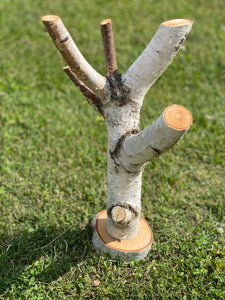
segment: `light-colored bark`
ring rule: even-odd
[[[128,239],[133,237],[137,234],[141,208],[141,180],[144,163],[158,156],[169,149],[180,139],[191,124],[190,113],[187,128],[181,130],[168,125],[164,119],[164,114],[152,125],[143,130],[141,133],[137,134],[140,115],[140,111],[143,97],[154,82],[162,73],[173,59],[190,30],[192,22],[188,20],[182,20],[178,19],[162,23],[153,39],[141,55],[122,77],[122,82],[125,93],[124,105],[120,107],[116,107],[113,105],[105,107],[105,114],[108,133],[108,161],[107,184],[107,206],[108,212],[107,227],[110,234],[114,237],[120,239]],[[132,211],[131,217],[125,222],[117,221],[111,213],[112,208],[118,207]],[[186,109],[180,111],[175,109],[178,118],[186,114]],[[124,214],[129,214],[125,210]]]
[[[152,85],[157,79],[164,71],[173,60],[189,32],[191,28],[193,22],[189,20],[177,19],[162,23],[153,38],[142,53],[137,59],[131,66],[123,76],[123,82],[126,88],[131,91],[129,97],[135,101],[142,102],[144,96]]]
[[[105,225],[110,236],[120,240],[129,240],[135,238],[139,234],[141,215],[141,179],[145,163],[162,154],[176,144],[188,129],[192,121],[191,114],[184,106],[174,105],[167,107],[161,116],[150,126],[139,132],[139,127],[140,112],[144,96],[152,85],[172,61],[191,28],[192,21],[181,19],[172,20],[162,23],[152,40],[143,52],[125,74],[121,75],[116,72],[116,64],[113,41],[110,36],[111,31],[105,28],[106,32],[103,35],[107,73],[107,77],[100,75],[88,64],[79,51],[59,18],[55,16],[47,16],[42,19],[54,42],[74,73],[97,95],[101,102],[101,109],[105,119],[108,133],[107,208],[107,220]],[[111,256],[121,255],[120,251],[108,247],[100,237],[94,225],[93,244],[100,253],[107,251]],[[139,259],[144,257],[149,250],[150,246],[131,256],[129,250],[123,253],[126,257]],[[102,26],[109,24],[108,20],[104,20]],[[110,57],[109,51],[113,52]]]
[[[163,153],[168,150],[176,144],[183,136],[190,126],[192,122],[192,118],[191,114],[185,107],[178,105],[171,105],[165,109],[165,110],[161,115],[153,124],[149,126],[139,133],[130,137],[128,137],[121,147],[120,155],[118,159],[118,163],[124,166],[125,169],[131,172],[137,171],[138,169],[142,169],[144,163],[150,161]]]
[[[150,126],[139,133],[130,135],[118,147],[118,140],[116,146],[113,141],[109,142],[108,168],[107,181],[108,196],[107,201],[108,216],[107,223],[108,232],[114,237],[120,239],[129,239],[133,237],[137,234],[141,210],[141,183],[142,173],[145,163],[165,152],[175,145],[189,128],[192,122],[192,118],[191,114],[185,107],[178,105],[173,105],[166,108],[162,115]],[[119,219],[111,213],[113,208],[122,215],[127,220]]]
[[[64,71],[75,85],[76,85],[82,94],[86,97],[87,101],[93,105],[99,112],[103,117],[104,117],[101,100],[81,81],[71,69],[69,66],[63,68]]]

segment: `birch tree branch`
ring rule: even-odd
[[[161,24],[153,38],[142,53],[126,72],[122,77],[124,84],[130,92],[130,98],[138,102],[142,102],[142,99],[149,89],[157,79],[164,71],[173,60],[189,32],[191,28],[193,22],[189,20],[183,19],[176,19],[168,21]]]
[[[103,42],[104,52],[105,56],[106,72],[107,75],[110,75],[117,71],[117,66],[115,50],[114,41],[113,37],[112,24],[111,19],[106,19],[101,22],[101,30]]]
[[[87,101],[93,105],[99,112],[104,118],[103,108],[102,110],[102,104],[100,100],[85,84],[74,74],[69,66],[63,68],[64,71],[75,85],[76,85],[82,94],[86,97]]]
[[[186,108],[180,105],[172,105],[167,107],[158,119],[150,126],[149,126],[139,133],[128,138],[124,142],[121,148],[119,159],[120,163],[126,168],[124,169],[135,172],[142,167],[145,162],[150,161],[154,158],[165,152],[175,145],[182,137],[192,124],[192,116],[190,111]]]
[[[105,94],[106,84],[106,78],[98,73],[84,58],[79,50],[59,17],[54,15],[46,15],[41,18],[43,23],[45,26],[53,41],[63,57],[72,70],[83,83],[89,88],[100,98],[104,98]]]

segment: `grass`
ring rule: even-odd
[[[1,27],[0,44],[0,88],[1,140],[0,159],[1,164],[0,183],[0,299],[225,299],[225,250],[224,233],[225,229],[224,138],[225,112],[224,108],[225,52],[224,4],[222,0],[188,1],[121,1],[33,0],[2,0],[0,4]],[[45,14],[59,14],[87,60],[104,75],[104,61],[99,25],[104,18],[112,17],[119,70],[123,73],[142,51],[163,21],[179,17],[192,19],[195,23],[185,45],[171,65],[146,96],[142,111],[141,124],[142,129],[154,121],[166,106],[174,103],[186,106],[193,114],[194,124],[175,148],[146,166],[143,178],[142,212],[153,229],[154,243],[151,251],[145,261],[125,263],[105,257],[99,257],[93,248],[91,240],[92,235],[90,223],[93,216],[106,207],[106,163],[107,135],[104,122],[73,86],[61,69],[65,65],[43,28],[39,18]],[[101,281],[97,287],[95,279]]]

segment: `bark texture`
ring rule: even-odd
[[[174,105],[167,107],[159,118],[150,126],[140,132],[139,127],[140,112],[144,96],[152,85],[172,61],[189,32],[193,21],[182,19],[176,19],[162,23],[150,43],[129,69],[122,75],[117,73],[117,68],[111,23],[110,19],[104,20],[101,24],[106,65],[107,76],[102,76],[90,66],[81,54],[58,16],[44,16],[42,20],[51,36],[53,41],[72,70],[76,75],[76,84],[83,93],[90,96],[91,101],[105,118],[108,134],[107,204],[107,232],[114,238],[121,240],[129,240],[138,235],[141,212],[141,180],[144,167],[147,162],[157,157],[175,145],[188,129],[192,122],[191,113],[184,107],[180,105]],[[109,252],[113,257],[116,252],[105,245],[94,230],[93,242],[96,249],[101,252]],[[145,249],[138,257],[144,257],[149,249]],[[125,256],[129,256],[129,251],[124,251]]]
[[[127,71],[123,76],[123,80],[124,84],[131,92],[130,96],[131,98],[142,102],[144,96],[157,79],[164,71],[172,61],[176,55],[187,36],[190,30],[193,22],[189,20],[177,19],[175,20],[168,21],[161,24],[153,38],[142,53],[133,64]]]

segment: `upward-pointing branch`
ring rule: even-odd
[[[161,24],[155,35],[151,41],[142,53],[122,77],[124,84],[130,91],[130,98],[135,100],[137,102],[141,103],[145,94],[157,79],[164,71],[173,60],[189,32],[191,28],[193,22],[189,20],[183,19],[174,19],[176,20],[167,21]]]
[[[98,73],[97,71],[93,69],[91,65],[86,61],[79,50],[59,17],[54,15],[47,15],[42,17],[42,21],[51,37],[56,46],[60,52],[64,59],[70,67],[71,69],[84,84],[94,92],[99,98],[104,98],[106,91],[106,78]]]
[[[101,30],[103,42],[105,58],[106,70],[106,74],[109,75],[113,74],[116,70],[117,72],[117,66],[115,50],[114,41],[113,37],[112,24],[111,19],[106,19],[101,22]]]

